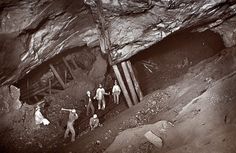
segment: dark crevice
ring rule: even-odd
[[[45,25],[47,25],[45,24],[49,21],[49,17],[45,17],[47,18],[43,18],[38,24],[34,29],[34,27],[25,29],[17,36],[19,37],[23,35],[30,34],[32,34],[38,31],[39,31],[39,29]]]

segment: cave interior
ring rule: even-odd
[[[141,1],[133,0],[129,1],[125,0],[86,0],[82,1],[70,0],[61,0],[57,1],[45,0],[32,1],[22,0],[5,0],[0,2],[0,16],[1,20],[0,31],[0,99],[3,103],[0,103],[0,152],[12,152],[19,153],[27,151],[34,152],[50,152],[54,151],[63,152],[124,152],[128,153],[139,152],[186,152],[185,147],[194,152],[197,148],[194,144],[203,145],[202,152],[211,150],[215,145],[224,153],[233,153],[234,148],[224,149],[235,145],[227,131],[236,136],[234,118],[236,114],[231,108],[236,108],[233,102],[236,98],[232,85],[236,80],[235,76],[236,12],[236,1],[229,0],[189,2],[182,0],[145,0]],[[79,116],[75,123],[76,142],[72,143],[67,139],[61,140],[67,125],[68,113],[62,111],[62,108],[75,108]],[[87,110],[88,102],[86,91],[91,92],[95,112],[100,120],[100,127],[90,132],[89,121],[93,114]],[[106,109],[102,111],[98,109],[99,103],[94,97],[100,83],[108,94],[105,95]],[[39,105],[42,109],[41,113],[50,121],[50,125],[36,125],[34,116]],[[115,79],[122,90],[119,104],[114,104],[112,89]],[[147,138],[141,139],[148,131],[159,138],[161,145]],[[228,144],[224,146],[218,146],[218,137],[225,136],[222,141]],[[196,124],[206,125],[205,131],[201,128],[195,130]],[[193,138],[197,134],[202,135],[190,141],[189,138]],[[180,141],[171,141],[179,135]],[[204,133],[210,133],[207,138],[203,138]],[[215,128],[218,133],[210,132]],[[219,126],[223,121],[226,126]],[[213,140],[206,139],[212,136]],[[212,120],[211,124],[205,123]],[[187,135],[183,134],[186,129]],[[226,101],[224,106],[222,101]],[[171,148],[169,144],[174,144]]]

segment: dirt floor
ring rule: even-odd
[[[235,133],[236,125],[236,110],[236,90],[234,85],[236,80],[236,48],[222,50],[222,52],[212,57],[202,61],[198,64],[190,68],[186,74],[180,78],[177,83],[161,90],[158,90],[146,96],[142,102],[135,106],[125,111],[114,117],[108,119],[104,122],[104,126],[96,129],[84,135],[78,137],[76,142],[67,144],[59,149],[58,152],[75,153],[97,153],[101,152],[134,153],[156,153],[160,152],[177,153],[211,152],[218,153],[236,153],[236,147]],[[144,138],[143,134],[150,130],[154,131],[163,141],[163,147],[158,149]]]
[[[61,153],[98,153],[102,152],[133,153],[156,153],[160,152],[187,153],[202,152],[227,153],[236,152],[235,147],[235,121],[236,112],[234,112],[235,106],[235,90],[233,85],[235,81],[236,59],[235,48],[226,49],[220,52],[223,47],[222,41],[215,34],[206,32],[205,34],[179,35],[183,39],[188,39],[189,43],[182,44],[174,43],[178,48],[167,47],[168,50],[166,54],[163,52],[156,57],[152,55],[140,60],[136,59],[137,63],[133,63],[137,74],[144,74],[140,81],[141,87],[146,95],[142,102],[128,110],[123,98],[118,106],[112,103],[111,97],[107,97],[107,108],[103,111],[96,111],[103,125],[91,132],[88,127],[89,116],[85,116],[85,103],[84,96],[87,90],[91,90],[93,94],[96,87],[94,80],[101,80],[100,77],[94,78],[79,75],[80,80],[76,80],[72,81],[68,84],[69,88],[49,98],[42,112],[48,118],[51,123],[47,126],[35,126],[34,117],[35,106],[24,104],[20,110],[14,114],[12,128],[5,131],[0,131],[0,145],[1,153],[22,153],[26,151],[34,153]],[[62,106],[64,108],[74,108],[78,110],[79,118],[74,124],[77,136],[76,142],[71,143],[69,139],[63,139],[68,113],[61,111]],[[163,142],[162,148],[157,148],[152,144],[143,136],[147,131],[151,131],[160,137]],[[173,39],[169,43],[175,42],[177,38],[173,37],[168,39]],[[88,76],[94,76],[95,71],[91,71]],[[178,61],[174,60],[178,54]],[[103,77],[104,71],[101,75],[97,75]],[[207,37],[203,40],[199,38]],[[110,87],[105,90],[110,91]],[[150,86],[147,81],[151,82]],[[167,46],[164,42],[163,46]]]

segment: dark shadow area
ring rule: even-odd
[[[208,30],[202,33],[196,32],[183,31],[178,33],[173,34],[164,39],[160,42],[141,52],[133,57],[131,61],[135,70],[136,75],[140,83],[141,88],[145,95],[149,93],[158,89],[162,89],[167,87],[177,82],[177,79],[188,71],[188,68],[198,63],[202,60],[210,57],[214,55],[220,51],[225,47],[221,38],[218,34]]]
[[[91,66],[86,66],[95,60],[95,56],[89,51],[84,47],[77,47],[69,49],[68,49],[57,55],[36,67],[25,76],[21,79],[17,81],[14,85],[21,89],[21,100],[29,104],[33,104],[37,102],[34,95],[31,96],[33,90],[36,92],[43,89],[44,88],[48,87],[49,84],[47,80],[43,79],[48,77],[46,76],[50,69],[50,64],[52,64],[55,68],[58,74],[61,78],[65,84],[72,80],[73,80],[72,76],[68,70],[64,62],[63,63],[63,58],[68,59],[67,61],[73,72],[75,70],[79,67],[81,69],[85,70],[89,68],[91,68]],[[55,76],[54,76],[51,83],[53,88],[57,90],[63,90],[62,86],[60,84]],[[36,95],[39,99],[43,99],[44,95],[36,94]],[[74,62],[74,63],[70,60],[73,56]],[[79,58],[80,57],[83,57],[84,61]],[[24,95],[30,95],[30,96],[26,96]],[[80,56],[78,57],[76,56],[76,55]]]

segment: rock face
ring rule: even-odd
[[[71,0],[65,0],[53,1],[49,0],[29,1],[25,0],[21,1],[14,0],[16,1],[0,2],[1,9],[0,43],[1,47],[0,58],[0,65],[1,73],[0,80],[2,84],[9,83],[18,79],[23,76],[38,65],[64,50],[78,46],[95,46],[98,38],[98,32],[90,14],[81,1]]]
[[[8,119],[12,117],[12,114],[14,115],[14,111],[15,112],[21,108],[22,104],[19,100],[20,96],[20,90],[14,86],[13,85],[11,86],[4,86],[0,88],[0,102],[1,100],[0,107],[0,120],[1,124],[0,131],[3,130],[1,129],[6,127],[4,126],[8,126],[10,122],[12,122],[13,121]],[[9,115],[10,113],[11,115]]]
[[[104,0],[101,4],[97,6],[97,9],[93,9],[93,12],[99,12],[99,9],[102,9],[103,16],[105,23],[100,25],[104,25],[107,30],[107,33],[105,32],[106,37],[110,39],[110,44],[106,44],[106,45],[110,47],[112,51],[111,53],[111,57],[114,63],[124,60],[130,57],[140,51],[145,49],[149,47],[155,43],[161,40],[170,34],[176,31],[203,25],[211,23],[210,27],[218,25],[224,21],[224,19],[229,17],[235,14],[235,6],[233,2],[225,1],[226,0],[210,1],[206,0],[200,1],[168,0],[154,1],[156,0],[137,1],[133,0],[131,1],[125,0],[119,1]],[[96,7],[92,4],[90,4],[91,8]],[[104,22],[101,19],[100,22]]]
[[[214,28],[213,27],[213,31],[215,31],[219,33],[222,37],[224,41],[225,46],[227,47],[231,47],[235,45],[236,45],[236,17],[232,17],[234,18],[231,18],[227,20],[222,24]]]
[[[124,60],[159,41],[173,32],[184,29],[204,25],[216,26],[235,14],[235,1],[231,0],[220,0],[214,1],[204,0],[200,1],[172,0],[145,0],[141,1],[133,0],[104,0],[100,1],[92,0],[79,1],[75,0],[60,0],[56,1],[48,0],[29,1],[25,0],[8,0],[0,3],[1,12],[0,41],[1,50],[0,55],[0,84],[9,84],[21,78],[35,67],[53,57],[53,56],[73,47],[84,46],[94,47],[100,45],[102,52],[111,51],[111,58],[113,63]]]
[[[19,101],[20,95],[20,90],[14,86],[4,86],[0,88],[0,96],[1,102],[2,102],[0,106],[1,107],[0,118],[2,114],[6,113],[19,109],[21,106],[21,102]]]

